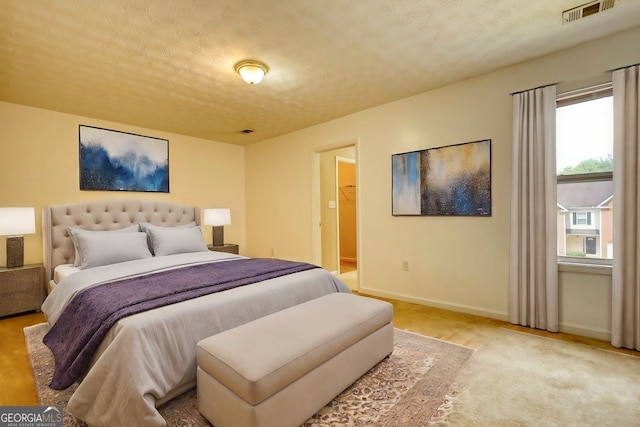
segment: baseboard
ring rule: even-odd
[[[444,309],[452,311],[475,315],[499,320],[508,321],[508,314],[506,313],[469,306],[428,299],[424,298],[420,298],[404,294],[396,293],[361,287],[358,292],[361,293],[384,298],[388,298],[422,305]]]
[[[611,341],[611,333],[610,331],[595,329],[580,325],[561,323],[559,327],[560,332],[581,336],[597,339],[609,342]]]
[[[360,288],[358,292],[363,294],[402,301],[464,313],[471,314],[494,319],[508,322],[508,313],[501,312],[483,309],[475,307],[416,297],[399,293],[383,291],[367,288]],[[566,323],[560,323],[559,328],[560,332],[602,340],[610,342],[611,338],[611,332],[609,331],[591,328],[586,326]]]

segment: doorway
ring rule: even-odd
[[[312,219],[314,226],[314,262],[319,265],[339,276],[343,282],[353,290],[358,290],[357,259],[357,222],[356,218],[357,208],[357,184],[355,180],[357,175],[356,154],[355,144],[338,148],[331,148],[316,151],[314,155],[314,207]],[[340,226],[340,214],[341,210],[343,218],[342,226]]]
[[[357,270],[357,228],[356,217],[357,195],[356,168],[355,159],[353,159],[336,156],[336,180],[337,186],[336,190],[337,208],[337,243],[338,273],[341,275]]]

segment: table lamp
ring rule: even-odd
[[[9,268],[20,267],[24,265],[24,240],[22,234],[35,234],[35,209],[30,207],[2,207],[0,210],[0,235],[8,236],[6,240],[6,266]]]
[[[208,225],[212,226],[212,232],[213,236],[212,241],[212,246],[224,246],[224,225],[228,225],[231,224],[230,215],[230,209],[204,209],[204,225]]]

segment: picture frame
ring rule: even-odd
[[[392,155],[392,216],[491,216],[491,139],[482,140]]]
[[[169,193],[169,140],[85,125],[79,125],[79,174],[80,190],[109,191],[158,192]]]

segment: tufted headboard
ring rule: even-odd
[[[152,224],[169,226],[185,224],[195,221],[198,226],[201,222],[201,215],[199,207],[179,205],[167,202],[159,202],[130,199],[125,200],[102,200],[51,206],[43,208],[43,246],[45,275],[47,282],[53,278],[53,272],[56,266],[63,264],[74,263],[74,247],[66,227],[72,227],[96,231],[117,230],[141,222],[147,222]]]

